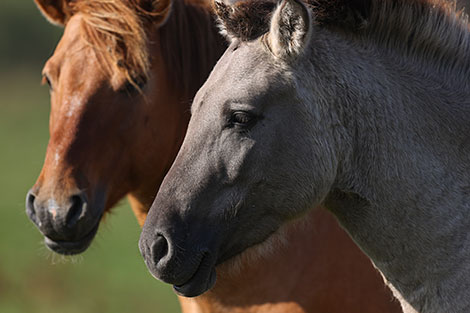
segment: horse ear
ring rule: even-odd
[[[136,0],[138,6],[145,14],[148,18],[149,21],[153,24],[159,25],[164,24],[170,15],[173,1],[171,0]]]
[[[312,27],[311,14],[309,10],[301,0],[283,0],[274,13],[271,22],[268,41],[273,52],[276,56],[281,57],[296,56],[304,50],[308,44]]]
[[[235,9],[230,3],[223,0],[215,0],[214,2],[215,12],[218,16],[220,32],[230,43],[236,37],[232,34],[230,30],[231,26],[232,18],[231,18],[235,11]]]
[[[219,27],[221,30],[221,34],[231,41],[235,39],[246,40],[251,40],[259,36],[268,31],[269,22],[272,12],[276,5],[276,1],[242,0],[215,0],[214,4],[215,10],[219,20]]]
[[[53,24],[63,26],[71,14],[70,4],[71,0],[34,0],[36,4],[41,12],[46,18],[48,20]]]

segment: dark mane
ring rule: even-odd
[[[213,66],[226,48],[226,42],[224,38],[219,35],[214,18],[213,8],[209,5],[209,1],[193,0],[174,0],[172,10],[166,24],[160,28],[160,38],[161,50],[163,55],[170,79],[177,88],[183,88],[186,96],[194,95],[206,79]]]
[[[368,44],[372,43],[381,48],[390,51],[397,51],[402,55],[407,55],[416,60],[432,60],[441,70],[446,72],[456,69],[470,73],[469,53],[470,49],[470,39],[468,19],[467,15],[456,9],[455,3],[444,0],[304,0],[311,9],[314,23],[317,27],[326,28],[336,33]],[[226,31],[230,36],[245,40],[252,40],[268,32],[271,13],[277,1],[271,0],[247,0],[235,5],[231,8],[222,4],[218,5],[217,12],[223,23]]]

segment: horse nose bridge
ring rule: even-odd
[[[185,139],[178,154],[164,180],[160,189],[170,195],[177,195],[192,194],[190,193],[176,193],[179,189],[187,190],[189,189],[194,191],[202,187],[204,183],[214,172],[215,163],[217,163],[216,159],[212,158],[212,152],[208,145],[201,144],[191,148]]]
[[[48,143],[45,160],[43,167],[42,174],[49,175],[54,172],[58,170],[60,171],[62,167],[66,166],[64,157],[67,151],[70,147],[71,142],[68,133],[61,129],[59,130],[55,130],[51,132],[51,136]]]
[[[72,125],[67,125],[68,127],[54,130],[51,136],[47,147],[45,159],[43,165],[38,181],[45,188],[73,189],[77,186],[86,182],[93,170],[92,165],[97,161],[90,163],[89,159],[99,159],[98,156],[103,154],[103,150],[93,146],[93,141],[84,140],[84,135]]]
[[[194,208],[203,206],[208,199],[199,197],[209,188],[218,188],[212,182],[212,175],[203,172],[207,170],[196,166],[183,166],[185,167],[172,168],[167,174],[153,202],[150,212],[160,216],[172,215],[179,216],[179,218],[184,218],[194,213]]]
[[[76,165],[72,164],[68,162],[64,162],[62,153],[56,152],[53,153],[49,151],[46,154],[46,158],[38,178],[33,188],[39,198],[54,198],[60,201],[67,198],[69,194],[80,192],[78,186],[79,184],[77,174],[78,171]]]

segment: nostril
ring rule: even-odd
[[[38,224],[35,207],[34,208],[34,204],[36,197],[32,192],[33,191],[29,191],[27,194],[26,201],[26,212],[29,218],[36,224]]]
[[[166,239],[163,235],[157,233],[157,237],[151,247],[151,253],[152,257],[157,264],[161,259],[163,259],[168,253],[168,243]]]
[[[67,213],[65,222],[68,227],[73,227],[77,223],[81,216],[85,206],[85,202],[83,198],[79,195],[76,195],[71,197],[71,205]]]

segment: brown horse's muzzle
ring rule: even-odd
[[[85,193],[81,192],[67,197],[60,202],[52,197],[40,198],[38,191],[33,188],[28,192],[26,200],[26,213],[31,220],[39,229],[45,237],[45,245],[55,252],[66,255],[78,254],[84,251],[89,246],[97,231],[98,226],[104,209],[91,208],[88,201]]]

